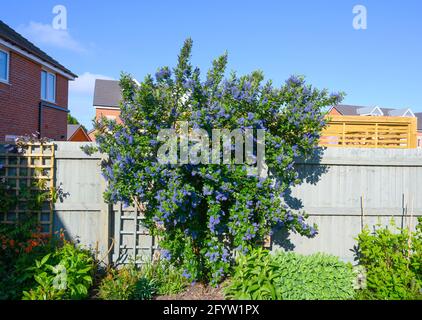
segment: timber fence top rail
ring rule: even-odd
[[[296,159],[296,164],[310,164],[333,165],[369,166],[399,166],[422,167],[422,149],[412,149],[362,148],[339,148],[333,147],[327,148],[321,147],[316,155],[306,160],[300,159]]]
[[[345,148],[329,147],[331,148],[320,147],[315,156],[305,161],[302,159],[296,159],[296,164],[310,164],[333,165],[372,166],[413,166],[422,167],[422,149],[404,149],[384,148],[380,149],[372,148]],[[95,146],[94,142],[56,142],[57,147],[55,155],[55,159],[86,159],[97,160],[105,158],[101,153],[97,152],[91,156],[85,154],[81,149],[82,146],[89,145]]]

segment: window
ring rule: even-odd
[[[19,136],[15,135],[6,135],[5,138],[5,142],[12,142],[14,143]]]
[[[5,51],[1,50],[0,51],[0,81],[4,82],[8,82],[9,68],[9,53]]]
[[[55,102],[56,90],[56,76],[53,74],[43,70],[42,72],[41,70],[41,99],[52,102]]]

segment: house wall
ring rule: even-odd
[[[328,114],[331,115],[341,115],[341,113],[337,111],[338,110],[333,107]]]
[[[0,141],[4,141],[6,135],[22,135],[34,133],[38,131],[39,108],[41,87],[41,65],[34,62],[24,57],[17,53],[10,51],[9,78],[9,83],[0,83]],[[66,112],[44,107],[42,117],[43,121],[41,129],[42,136],[51,138],[57,140],[65,140],[67,127],[67,114]],[[56,74],[56,105],[63,108],[67,109],[68,105],[68,80],[59,74]]]
[[[96,107],[96,119],[97,121],[101,119],[102,116],[106,117],[110,117],[115,118],[118,123],[121,123],[120,114],[120,109],[110,109],[98,107]]]

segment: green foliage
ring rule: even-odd
[[[77,125],[81,123],[74,117],[69,113],[68,112],[67,123],[73,125]],[[82,125],[83,129],[86,131],[87,131],[85,127],[85,126]]]
[[[48,237],[38,234],[32,233],[36,228],[36,223],[35,219],[30,219],[11,225],[0,225],[0,241],[1,245],[0,250],[0,300],[5,300],[20,299],[24,290],[28,290],[34,283],[33,277],[27,273],[27,268],[35,264],[36,259],[40,259],[55,248],[56,242]]]
[[[117,270],[113,269],[111,270],[101,283],[99,290],[99,297],[104,300],[130,300],[134,295],[136,287],[137,282],[141,279],[142,276],[139,270],[133,265],[127,265]]]
[[[83,299],[88,297],[88,291],[93,283],[94,261],[89,251],[77,247],[70,243],[66,242],[63,246],[59,248],[54,252],[46,255],[40,260],[36,260],[35,266],[28,268],[28,272],[32,274],[37,284],[34,288],[23,293],[23,300],[40,300],[73,299]]]
[[[279,266],[278,275],[276,286],[279,289],[282,299],[287,300],[346,300],[353,299],[355,295],[355,291],[353,285],[356,277],[353,271],[352,265],[340,261],[338,257],[324,254],[317,254],[306,256],[290,253],[276,255],[272,261]]]
[[[366,289],[359,293],[359,299],[375,299],[379,300],[396,299],[421,299],[422,277],[422,218],[420,218],[415,232],[411,232],[406,228],[397,228],[393,220],[391,223],[391,228],[376,226],[374,232],[370,232],[369,228],[364,229],[357,239],[358,243],[357,257],[359,264],[366,269]]]
[[[156,289],[154,281],[146,278],[145,277],[141,277],[136,283],[133,294],[132,299],[135,300],[150,300],[153,298]]]
[[[152,263],[150,262],[143,265],[142,269],[142,273],[145,278],[149,279],[154,281],[158,295],[166,295],[177,294],[181,292],[185,289],[188,284],[188,280],[183,276],[183,270],[175,266],[164,260],[159,260]]]
[[[0,179],[0,213],[7,213],[11,210],[17,205],[18,199],[14,190],[7,184],[5,179]]]
[[[290,253],[279,252],[273,255],[262,249],[257,249],[247,255],[243,255],[238,258],[233,277],[229,280],[224,289],[226,297],[232,299],[251,300],[333,300],[354,299],[353,282],[355,278],[351,265],[341,262],[337,257],[321,254],[306,256]]]
[[[246,255],[240,255],[237,260],[237,264],[234,269],[234,273],[227,286],[224,291],[227,298],[231,299],[248,300],[278,300],[282,298],[275,286],[275,281],[278,276],[277,272],[279,267],[273,263],[273,260],[268,251],[259,248]]]
[[[107,276],[103,280],[100,286],[99,293],[100,298],[106,300],[149,300],[155,295],[166,295],[179,293],[185,289],[188,283],[186,279],[182,276],[182,271],[171,265],[165,261],[159,260],[152,263],[150,262],[139,268],[132,264],[123,267],[117,270],[111,270]]]

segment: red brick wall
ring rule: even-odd
[[[38,131],[38,121],[41,85],[41,65],[38,64],[14,52],[10,52],[9,84],[0,83],[0,142],[4,140],[6,135],[21,135],[30,134]],[[44,108],[42,131],[43,136],[60,140],[66,140],[67,122],[67,112]],[[61,107],[67,108],[68,102],[68,80],[60,75],[56,74],[56,104]]]
[[[331,115],[340,115],[342,114],[338,112],[336,108],[332,108],[329,113]]]
[[[41,132],[42,137],[47,137],[59,141],[67,141],[67,113],[62,111],[57,110],[52,108],[45,107],[43,108]]]
[[[116,121],[117,123],[121,123],[120,114],[120,110],[118,109],[108,109],[96,108],[96,120],[98,121],[100,120],[102,116],[107,117],[107,116],[116,117]]]

